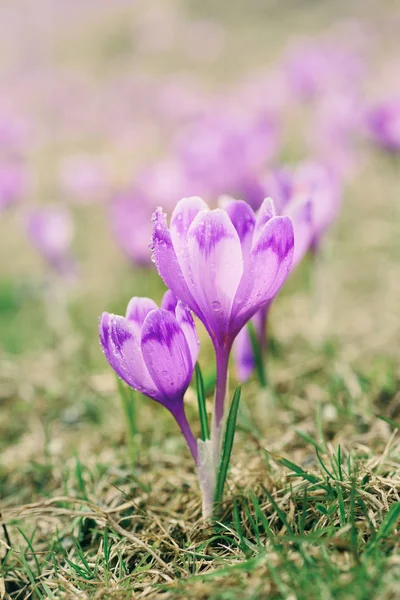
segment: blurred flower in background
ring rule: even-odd
[[[366,122],[367,131],[371,139],[377,146],[386,151],[395,153],[400,152],[400,96],[387,99],[378,103],[367,111]]]
[[[71,250],[71,246],[74,234],[74,228],[72,219],[69,212],[65,207],[58,205],[52,205],[35,208],[30,210],[26,222],[26,229],[28,237],[33,247],[38,251],[49,266],[60,276],[68,276],[73,274],[75,265]]]

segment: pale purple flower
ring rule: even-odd
[[[229,203],[226,210],[219,209],[211,210],[200,197],[183,198],[174,209],[169,229],[165,215],[160,208],[155,213],[153,219],[153,256],[160,275],[166,284],[202,321],[215,346],[217,361],[217,378],[215,408],[215,423],[218,429],[223,416],[228,362],[233,341],[241,329],[258,310],[276,295],[289,273],[293,255],[293,227],[289,218],[274,216],[268,201],[256,215],[247,203],[241,201]]]
[[[134,188],[118,195],[111,204],[110,214],[112,231],[117,244],[133,264],[141,266],[148,266],[151,261],[151,254],[148,247],[151,237],[151,214],[162,201],[167,208],[175,206],[176,198],[185,196],[190,188],[190,184],[180,164],[172,159],[152,163],[143,168],[136,177]]]
[[[68,200],[84,204],[91,203],[103,199],[110,185],[105,162],[103,157],[97,157],[93,155],[81,154],[77,154],[68,157],[63,160],[60,166],[60,183]]]
[[[24,167],[20,164],[8,161],[0,163],[0,212],[5,209],[13,205],[22,199],[26,191],[27,183],[26,173]]]
[[[341,199],[339,182],[326,167],[317,163],[307,162],[301,164],[295,169],[284,168],[273,171],[267,177],[265,186],[269,193],[273,191],[278,199],[278,214],[289,216],[293,224],[294,236],[294,250],[291,271],[295,269],[309,251],[317,251],[326,232],[336,219],[340,209]],[[251,345],[248,331],[243,328],[234,344],[234,355],[238,377],[241,382],[247,381],[255,365],[253,350]],[[274,299],[272,298],[260,310],[258,314],[252,320],[263,359],[267,346],[267,327],[270,308]],[[273,204],[270,210],[274,211]]]
[[[281,215],[290,218],[293,225],[294,237],[294,245],[293,258],[290,271],[294,271],[312,245],[314,237],[313,216],[313,205],[311,199],[305,195],[294,196],[282,204]],[[246,327],[239,332],[233,346],[233,352],[239,381],[244,382],[248,380],[255,366],[254,355],[249,333]],[[270,308],[276,295],[268,300],[258,311],[252,319],[255,333],[259,344],[262,358],[267,350],[267,343],[266,330]],[[275,203],[269,198],[262,205],[260,213],[266,211],[272,215],[276,215]],[[239,201],[231,200],[233,206]]]
[[[372,107],[367,113],[366,120],[366,125],[367,131],[370,137],[377,146],[389,152],[400,153],[400,95],[381,102]]]
[[[103,312],[100,323],[100,342],[107,360],[118,376],[126,382],[129,386],[161,404],[171,412],[180,427],[195,461],[197,462],[197,447],[195,439],[186,418],[184,407],[184,395],[191,381],[199,350],[199,343],[194,322],[189,310],[180,302],[175,299],[168,291],[163,301],[163,308],[158,308],[154,301],[148,298],[133,297],[128,305],[125,317]]]
[[[110,207],[110,222],[113,235],[116,242],[130,261],[135,265],[142,266],[149,266],[151,261],[151,253],[148,246],[151,238],[151,219],[152,205],[147,196],[135,191],[120,195],[113,201]]]
[[[317,246],[320,240],[339,215],[341,204],[341,182],[334,172],[325,165],[317,161],[310,160],[299,163],[296,167],[284,167],[270,171],[264,179],[264,194],[274,198],[277,214],[287,214],[292,217],[291,212],[303,202],[308,201],[312,204],[312,217],[311,221],[312,233],[311,244]],[[295,266],[299,261],[294,261]]]
[[[182,164],[177,160],[173,158],[168,158],[145,166],[140,170],[135,179],[135,188],[139,202],[141,198],[147,198],[149,205],[153,211],[162,201],[164,206],[174,208],[177,199],[188,195],[193,186],[192,182],[185,171]],[[136,194],[132,194],[133,199]]]
[[[284,67],[290,87],[297,97],[303,100],[313,99],[323,93],[355,86],[360,80],[364,72],[364,66],[359,56],[349,48],[328,39],[306,39],[295,42],[288,48],[284,61]]]
[[[295,170],[293,178],[293,198],[305,197],[309,198],[312,204],[312,224],[313,230],[312,249],[317,249],[323,237],[339,216],[342,198],[341,191],[341,183],[337,176],[331,170],[321,163],[314,161],[308,161],[300,164]]]
[[[319,162],[327,166],[336,176],[345,180],[353,173],[359,159],[357,155],[356,140],[362,124],[363,104],[358,94],[343,92],[327,94],[318,104],[313,112],[312,119],[312,126],[309,130],[309,136],[310,152],[317,157]]]
[[[278,125],[275,118],[268,114],[251,116],[229,112],[225,109],[225,113],[220,109],[211,112],[184,131],[178,145],[178,155],[185,171],[196,192],[209,198],[227,194],[243,197],[246,190],[257,187],[257,180],[265,166],[277,152],[279,137]],[[250,202],[262,201],[257,191],[254,199],[251,195]]]
[[[74,264],[71,254],[71,245],[74,233],[74,228],[71,216],[67,209],[62,206],[52,205],[35,208],[29,212],[26,225],[27,234],[32,245],[37,249],[48,264],[57,272],[61,275],[68,275],[73,272]]]

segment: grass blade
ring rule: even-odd
[[[241,393],[241,388],[239,385],[235,391],[230,408],[226,426],[221,460],[218,473],[215,497],[215,504],[219,504],[221,502],[229,465],[234,439],[237,417]]]
[[[263,354],[261,348],[255,329],[253,322],[249,320],[247,327],[253,351],[256,370],[260,385],[263,388],[267,387],[268,382],[263,358]]]
[[[120,396],[127,429],[127,436],[130,458],[133,467],[136,461],[136,437],[137,433],[136,420],[136,395],[133,389],[124,385],[120,378],[117,376],[117,383]]]
[[[197,395],[199,414],[201,433],[201,439],[205,441],[210,439],[210,435],[208,417],[206,407],[206,398],[205,393],[204,382],[202,374],[200,367],[198,363],[196,363],[195,371],[196,377],[196,383]]]

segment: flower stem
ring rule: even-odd
[[[189,449],[197,466],[198,463],[198,452],[196,440],[194,436],[189,423],[186,416],[184,409],[180,408],[179,410],[171,411],[185,439]]]
[[[214,453],[214,462],[217,470],[219,466],[221,447],[221,440],[225,407],[225,400],[227,388],[228,372],[229,357],[232,343],[228,345],[224,346],[215,345],[216,359],[216,384],[214,402],[214,408],[212,432],[212,437]]]
[[[271,302],[269,302],[258,312],[258,321],[257,326],[259,343],[260,353],[260,365],[259,378],[261,387],[266,389],[269,385],[268,370],[268,319]]]
[[[216,428],[220,428],[224,413],[224,409],[227,386],[228,371],[228,367],[230,351],[230,347],[222,347],[216,346],[216,384],[214,406],[214,419]]]

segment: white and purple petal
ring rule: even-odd
[[[249,333],[246,326],[244,326],[239,333],[236,338],[233,345],[233,356],[235,363],[238,381],[241,383],[248,381],[255,366],[254,354]]]
[[[101,316],[99,332],[100,334],[100,342],[107,360],[118,376],[134,389],[158,401],[161,401],[161,397],[147,369],[143,359],[140,343],[140,330],[136,323],[132,322],[121,316],[105,313]]]
[[[304,257],[312,245],[314,235],[313,218],[313,205],[312,200],[304,197],[302,198],[295,198],[289,202],[285,208],[285,215],[289,217],[292,220],[294,232],[294,250],[291,270],[295,269]]]
[[[293,257],[294,241],[293,225],[289,217],[274,217],[267,222],[251,252],[250,267],[242,280],[235,298],[231,327],[234,332],[238,332],[245,323],[263,306],[276,295],[287,277],[291,267]]]
[[[175,312],[177,320],[184,334],[189,347],[190,352],[192,360],[192,365],[193,369],[194,369],[198,356],[200,343],[198,337],[194,320],[188,308],[180,301],[178,301]]]
[[[141,327],[143,323],[145,318],[150,311],[158,308],[156,303],[152,299],[144,297],[132,297],[128,304],[125,317],[130,321],[134,322]]]
[[[241,243],[243,260],[244,262],[244,268],[246,268],[249,259],[256,219],[253,209],[249,205],[248,203],[241,200],[232,200],[227,202],[224,207],[234,226],[238,234]]]
[[[203,322],[213,339],[219,343],[224,343],[228,332],[233,303],[243,272],[243,260],[240,240],[237,232],[226,212],[220,209],[216,209],[212,211],[201,211],[191,224],[187,236],[189,262],[187,266],[188,270],[188,285],[192,295],[196,299],[201,314],[192,309]]]
[[[175,294],[175,296],[183,301],[197,314],[201,312],[194,298],[189,289],[176,255],[169,230],[167,226],[166,216],[159,207],[153,215],[152,249],[155,263],[159,274],[168,288]]]
[[[186,239],[188,230],[191,224],[197,215],[202,210],[209,210],[207,204],[200,197],[194,196],[181,199],[177,204],[171,216],[170,231],[171,238],[180,266],[184,272],[187,249]]]
[[[254,230],[252,246],[256,244],[263,230],[266,223],[271,219],[277,215],[274,201],[270,198],[265,198],[259,210],[257,211],[255,227]]]
[[[174,294],[171,290],[167,290],[164,295],[161,302],[161,308],[165,309],[174,314],[175,314],[175,310],[177,305],[178,300]]]
[[[163,309],[159,309],[149,312],[143,326],[141,340],[141,347],[145,363],[162,397],[164,404],[173,410],[182,402],[183,396],[190,382],[193,372],[192,357],[183,331],[176,319],[171,313]]]

